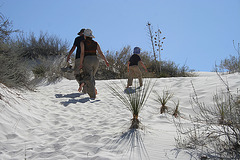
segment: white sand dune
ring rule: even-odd
[[[17,160],[21,159],[34,160],[60,160],[66,159],[77,160],[92,159],[96,160],[100,159],[104,160],[133,159],[149,159],[153,160],[174,159],[185,160],[197,155],[191,155],[185,152],[179,152],[176,148],[175,144],[176,130],[172,116],[168,114],[159,114],[159,110],[160,104],[155,101],[155,95],[151,94],[147,101],[145,106],[140,114],[140,119],[145,129],[136,131],[128,130],[132,116],[131,114],[117,98],[113,96],[106,84],[110,84],[111,81],[119,83],[127,81],[125,80],[102,80],[96,81],[96,86],[98,90],[97,98],[94,100],[89,99],[88,95],[76,92],[78,87],[76,80],[69,80],[65,79],[55,84],[38,87],[35,92],[25,91],[25,92],[7,88],[0,83],[0,160]],[[197,77],[163,78],[157,79],[153,79],[156,83],[153,89],[157,91],[161,96],[163,89],[168,90],[174,93],[173,101],[177,102],[179,99],[180,109],[184,122],[189,123],[188,116],[195,114],[190,103],[190,97],[193,93],[192,83],[201,101],[208,105],[213,105],[212,97],[216,93],[225,90],[225,86],[216,74],[212,72],[200,72]],[[240,74],[228,74],[221,77],[228,82],[231,91],[238,92],[240,85]],[[169,102],[169,107],[173,107],[175,103]]]

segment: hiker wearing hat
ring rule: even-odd
[[[138,66],[139,62],[145,70],[147,73],[147,70],[145,66],[141,60],[140,55],[139,57],[140,52],[140,48],[139,47],[135,47],[133,53],[134,53],[130,58],[127,64],[127,71],[129,72],[127,86],[126,88],[129,88],[129,86],[132,86],[133,78],[136,77],[139,79],[140,88],[143,84],[142,77],[142,74]]]
[[[81,49],[80,64],[80,70],[82,67],[85,74],[86,72],[86,76],[84,78],[84,86],[86,85],[88,95],[89,93],[90,98],[94,99],[96,98],[95,79],[95,75],[97,71],[99,64],[99,60],[97,56],[97,52],[103,58],[107,66],[109,66],[109,64],[100,48],[99,44],[91,38],[96,38],[92,35],[92,31],[89,29],[85,29],[84,34],[83,32],[85,39],[80,44]]]
[[[69,62],[71,54],[73,53],[76,48],[77,47],[75,59],[74,72],[75,79],[76,79],[79,84],[79,88],[78,91],[80,92],[82,89],[81,85],[83,86],[82,82],[83,78],[82,74],[80,72],[80,68],[79,70],[80,64],[80,59],[81,49],[80,42],[84,40],[84,36],[83,34],[85,29],[81,29],[78,33],[79,36],[75,38],[74,43],[70,51],[69,52],[67,59],[68,66],[69,66]]]

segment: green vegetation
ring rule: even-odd
[[[240,43],[237,44],[239,45],[235,45],[234,40],[233,42],[233,46],[237,54],[238,55],[230,55],[229,58],[225,58],[223,61],[222,59],[219,65],[216,65],[215,70],[218,71],[232,73],[240,72]]]
[[[169,100],[173,97],[173,93],[171,93],[168,91],[163,90],[163,93],[161,97],[158,93],[158,92],[155,91],[155,96],[156,94],[157,99],[154,100],[160,103],[161,103],[160,111],[160,115],[161,114],[165,113],[168,109],[168,107],[166,105]]]
[[[108,86],[115,97],[119,99],[126,108],[130,111],[133,116],[132,119],[132,123],[130,127],[130,129],[138,129],[140,124],[139,118],[138,118],[140,113],[144,106],[151,92],[154,85],[151,84],[151,80],[145,80],[144,83],[143,87],[137,87],[137,83],[134,83],[135,85],[134,89],[128,88],[124,90],[125,86],[123,83],[121,87],[115,83],[113,83],[110,85],[108,85]]]

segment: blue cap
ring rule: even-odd
[[[140,48],[139,47],[135,47],[133,53],[136,54],[140,54]]]

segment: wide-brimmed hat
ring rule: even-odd
[[[91,29],[86,29],[85,28],[84,33],[85,36],[95,38],[92,34],[92,33]]]
[[[140,50],[142,50],[138,47],[135,47],[133,53],[136,54],[140,54]]]

